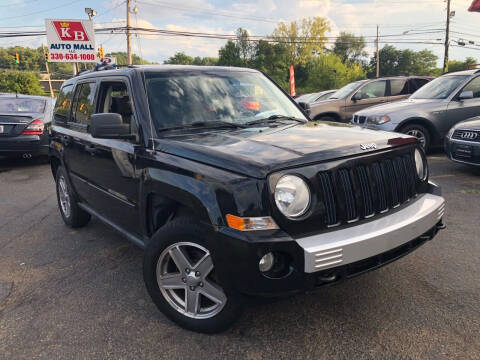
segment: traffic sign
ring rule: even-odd
[[[49,58],[49,62],[97,62],[96,48],[95,43],[95,37],[92,20],[55,19],[45,19]]]

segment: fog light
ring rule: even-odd
[[[274,264],[275,258],[272,252],[269,252],[262,257],[259,262],[259,270],[262,272],[267,272],[271,270]]]

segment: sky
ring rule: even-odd
[[[137,6],[139,11],[131,16],[133,26],[147,27],[195,32],[233,34],[238,27],[246,28],[250,34],[261,36],[271,34],[279,21],[289,22],[307,17],[320,16],[328,19],[331,29],[327,36],[335,36],[344,31],[365,36],[370,54],[374,51],[374,37],[378,23],[382,42],[387,42],[401,49],[409,48],[413,50],[431,49],[439,58],[439,66],[443,60],[443,46],[432,44],[408,44],[404,42],[443,42],[445,38],[446,5],[444,0],[250,0],[243,1],[221,0],[132,0],[132,7]],[[126,5],[124,0],[101,1],[97,0],[0,0],[0,31],[19,30],[44,30],[44,18],[74,19],[87,17],[84,7],[94,8],[99,13],[94,20],[97,28],[125,24]],[[168,37],[156,35],[133,37],[133,51],[150,61],[162,62],[179,50],[193,56],[218,56],[218,50],[226,40],[185,37]],[[476,58],[480,64],[480,13],[469,13],[467,10],[472,0],[452,0],[451,10],[455,11],[451,26],[451,38],[450,59],[463,60],[468,56]],[[102,43],[106,52],[126,50],[125,34],[106,34],[97,36],[97,45]],[[45,37],[32,38],[0,39],[0,47],[18,45],[36,47],[46,42]],[[467,43],[466,47],[457,46],[459,41]]]

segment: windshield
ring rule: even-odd
[[[331,95],[329,99],[342,99],[346,97],[353,91],[357,89],[364,81],[358,81],[346,85]]]
[[[0,113],[43,113],[45,106],[45,100],[36,99],[18,98],[0,98]]]
[[[467,75],[454,75],[452,76],[446,76],[438,77],[422,87],[413,94],[411,95],[410,99],[445,99],[451,95],[469,76]]]
[[[196,71],[190,72],[156,72],[146,73],[146,83],[150,110],[153,122],[157,129],[185,126],[195,123],[224,122],[241,125],[256,120],[264,119],[276,115],[298,118],[307,121],[303,114],[280,89],[263,75],[255,72],[237,72],[233,71],[217,72]]]

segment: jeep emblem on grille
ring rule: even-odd
[[[461,138],[464,139],[468,139],[472,140],[477,138],[478,134],[475,132],[467,131],[465,131],[461,133]]]
[[[371,143],[367,144],[360,144],[361,151],[362,150],[373,150],[377,148],[377,145],[374,143]]]

